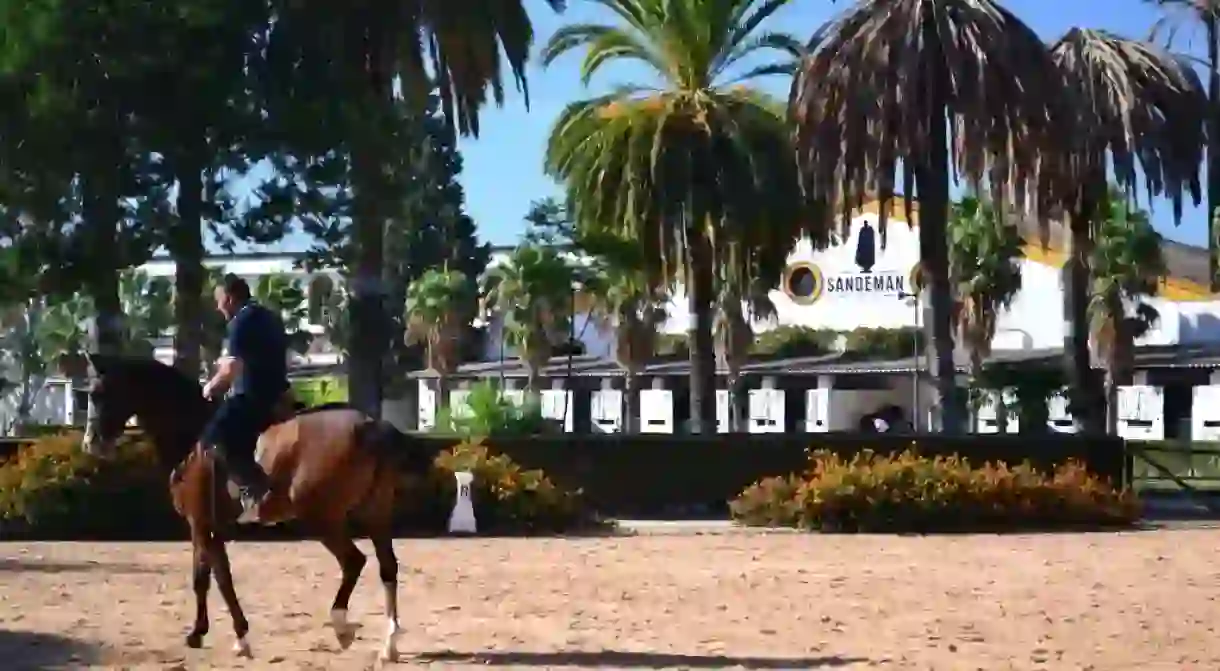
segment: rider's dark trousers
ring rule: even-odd
[[[214,448],[240,486],[252,485],[263,479],[261,470],[253,460],[259,434],[270,426],[274,410],[274,403],[270,403],[246,394],[235,394],[223,402],[205,429],[202,439],[204,443]]]

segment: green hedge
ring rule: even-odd
[[[745,487],[765,477],[803,471],[810,449],[821,449],[849,457],[868,449],[880,454],[897,454],[914,447],[931,457],[958,454],[974,460],[1017,465],[1027,461],[1036,469],[1046,473],[1074,459],[1094,474],[1115,483],[1123,483],[1127,460],[1122,439],[1109,437],[1085,438],[1064,434],[1032,437],[1012,435],[921,436],[874,434],[723,434],[710,437],[658,435],[586,435],[566,434],[523,437],[494,437],[487,441],[491,448],[526,466],[542,469],[559,484],[581,489],[592,507],[614,517],[727,513],[727,501],[737,496]],[[447,443],[436,442],[436,450]]]
[[[128,435],[120,443],[116,460],[100,460],[81,452],[79,433],[44,438],[20,448],[16,457],[0,465],[0,539],[184,539],[185,523],[175,514],[169,501],[167,472],[155,459],[152,449],[137,435]],[[454,470],[469,470],[475,474],[472,496],[481,533],[504,534],[561,533],[603,529],[607,526],[584,502],[579,491],[559,487],[539,470],[525,468],[477,443],[450,444],[439,450],[431,473],[425,478],[404,476],[398,499],[397,533],[411,535],[444,533],[455,496]],[[293,524],[278,531],[245,529],[243,536],[295,535]]]

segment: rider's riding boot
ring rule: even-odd
[[[250,512],[263,502],[269,492],[269,486],[266,475],[258,464],[252,460],[234,460],[227,460],[231,479],[237,486],[240,492],[243,507],[246,512]]]

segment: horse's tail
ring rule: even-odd
[[[426,475],[431,467],[436,454],[423,440],[401,431],[391,423],[383,420],[369,419],[356,426],[356,441],[358,445],[368,450],[380,460],[415,475]]]

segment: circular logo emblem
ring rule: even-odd
[[[809,305],[819,300],[824,290],[824,280],[821,270],[817,265],[807,262],[799,262],[791,265],[785,270],[783,281],[783,290],[794,302],[804,305]]]
[[[922,278],[921,263],[918,262],[912,266],[908,276],[908,291],[913,294],[919,294],[922,289]]]

